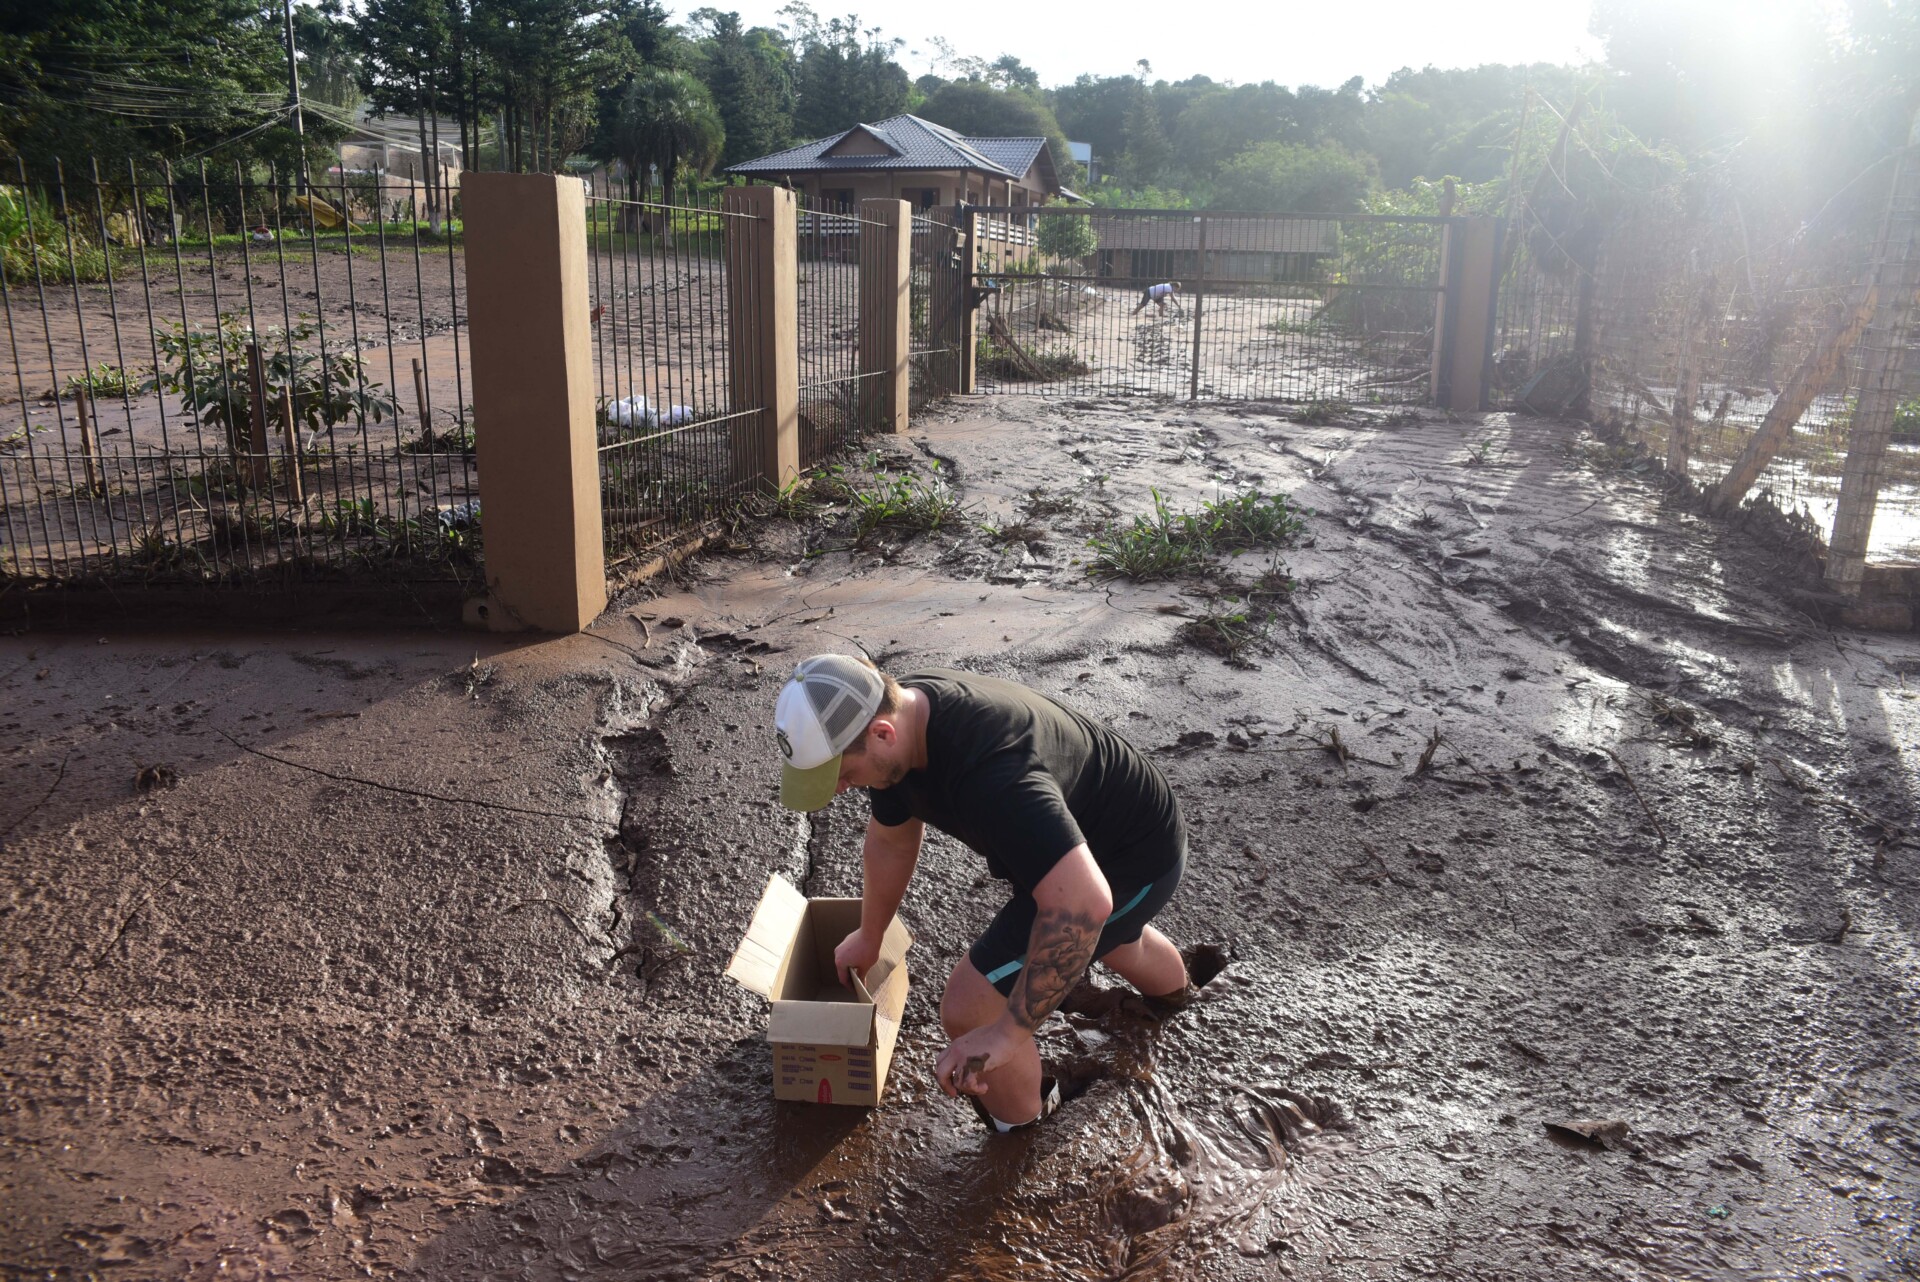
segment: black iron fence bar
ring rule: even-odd
[[[1214,288],[1276,289],[1348,293],[1359,291],[1437,295],[1447,292],[1447,285],[1395,285],[1374,283],[1303,280],[1275,280],[1180,273],[1149,276],[1111,276],[1017,272],[979,269],[974,273],[976,280],[1006,283],[1041,282],[1079,283],[1137,288],[1145,285],[1178,281],[1184,287],[1204,283]]]
[[[1104,219],[1144,218],[1170,222],[1187,222],[1233,220],[1286,222],[1291,221],[1315,221],[1423,225],[1454,225],[1466,221],[1457,216],[1342,213],[1295,211],[1161,209],[1101,207],[967,205],[967,213],[989,217],[1074,217]]]
[[[752,417],[760,413],[760,409],[749,409],[701,419],[644,435],[601,444],[597,448],[600,454],[612,453],[691,432],[696,429],[704,429]]]

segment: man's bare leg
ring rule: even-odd
[[[985,1075],[988,1090],[981,1098],[991,1116],[1016,1126],[1038,1117],[1041,1111],[1042,1064],[1036,1046],[1028,1040],[1019,1058]],[[953,970],[942,998],[941,1019],[949,1041],[998,1020],[1006,1011],[1008,999],[1000,994],[963,954]]]
[[[1179,952],[1164,935],[1148,924],[1138,941],[1118,947],[1095,959],[1120,975],[1146,996],[1165,996],[1181,992],[1188,982],[1187,970]]]

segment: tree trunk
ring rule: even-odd
[[[1709,506],[1714,515],[1724,517],[1739,503],[1763,471],[1790,438],[1793,429],[1812,402],[1834,378],[1848,350],[1854,345],[1873,313],[1878,294],[1877,284],[1870,284],[1859,292],[1852,310],[1800,364],[1768,412],[1755,435],[1713,491]]]
[[[430,182],[428,209],[431,229],[436,236],[442,231],[445,212],[443,179],[438,151],[439,144],[437,104],[437,79],[429,72],[428,81],[428,101],[433,112],[431,130],[431,145],[432,153],[428,168]]]
[[[420,185],[426,186],[426,202],[430,219],[432,215],[433,199],[427,138],[425,92],[424,87],[417,95],[418,111],[416,120],[419,143],[419,163],[415,169],[415,187],[412,214],[413,220],[417,223],[419,217],[418,198]]]

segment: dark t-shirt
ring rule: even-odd
[[[1165,871],[1184,836],[1179,808],[1163,776],[1145,756],[1108,728],[1017,683],[943,669],[931,669],[900,680],[929,699],[926,769],[912,771],[894,787],[869,791],[874,819],[895,827],[915,817],[951,835],[986,857],[992,874],[1030,893],[1062,857],[1084,841],[1111,885],[1138,886]]]

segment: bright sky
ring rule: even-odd
[[[853,11],[865,25],[907,40],[898,60],[915,76],[931,69],[933,37],[949,40],[957,53],[988,59],[1010,52],[1038,71],[1045,86],[1069,82],[1082,72],[1105,76],[1134,74],[1137,59],[1150,60],[1154,79],[1180,80],[1198,74],[1243,84],[1272,80],[1292,88],[1306,83],[1331,88],[1358,74],[1374,86],[1402,66],[1468,67],[1485,63],[1581,63],[1601,56],[1600,43],[1587,33],[1589,0],[1354,0],[1292,4],[1264,0],[1104,0],[1100,3],[932,4],[917,0],[813,0],[822,18]],[[723,10],[738,10],[744,25],[778,27],[784,0],[703,0]],[[690,2],[674,10],[680,19],[701,4]]]

